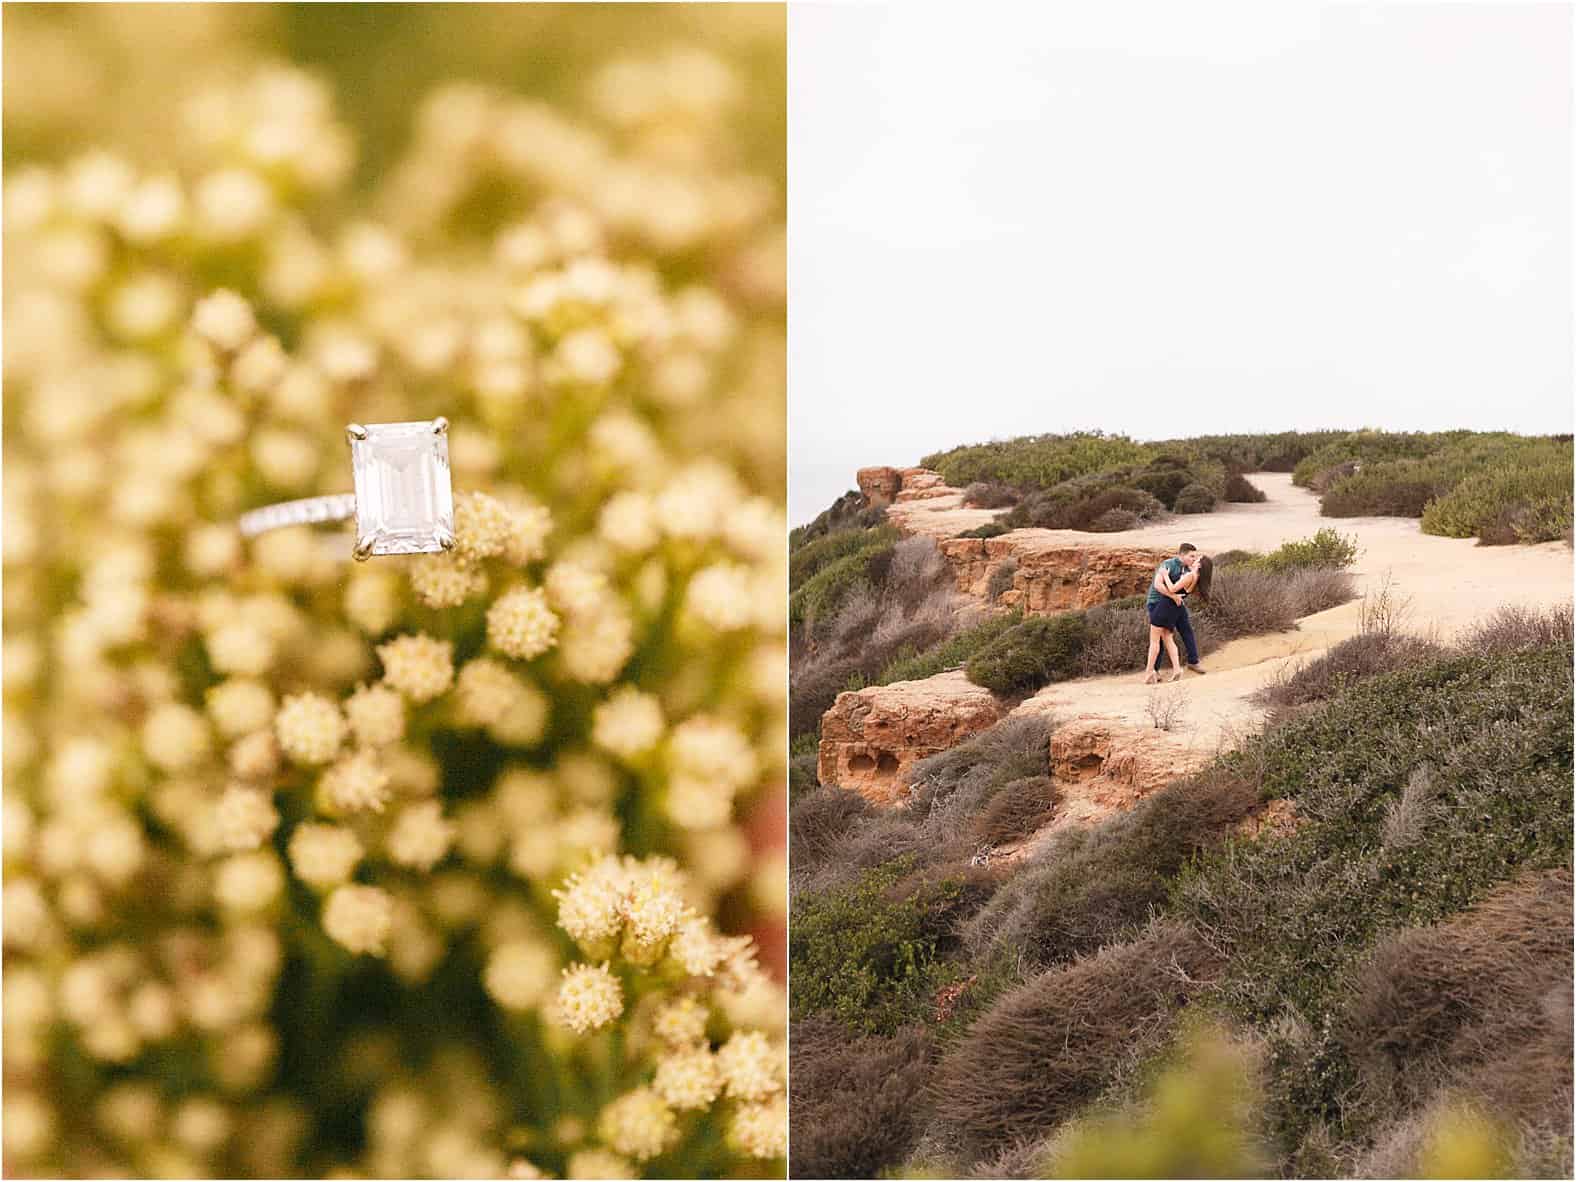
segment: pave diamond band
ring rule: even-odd
[[[239,517],[239,530],[246,537],[293,526],[356,519],[352,557],[362,561],[374,555],[430,553],[451,550],[455,544],[453,500],[448,455],[448,420],[440,416],[435,420],[346,426],[346,438],[350,446],[355,492],[303,498],[251,510]]]
[[[356,499],[354,494],[335,494],[299,499],[267,506],[242,514],[237,523],[243,536],[252,537],[265,532],[299,525],[350,520],[356,514]]]

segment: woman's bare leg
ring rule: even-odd
[[[1182,673],[1178,650],[1173,630],[1167,629],[1164,633],[1164,644],[1172,666],[1173,674],[1172,680],[1180,679]]]
[[[1146,672],[1144,680],[1144,684],[1154,684],[1157,680],[1157,674],[1155,670],[1156,662],[1160,651],[1161,639],[1164,629],[1151,625],[1149,649],[1145,668]]]

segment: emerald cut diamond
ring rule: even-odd
[[[447,419],[440,418],[430,421],[351,425],[346,428],[351,447],[356,503],[356,537],[354,554],[359,560],[374,555],[428,553],[451,549],[454,544],[454,516],[447,442]]]

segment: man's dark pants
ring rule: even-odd
[[[1197,665],[1199,661],[1195,638],[1185,603],[1182,608],[1179,622],[1174,630],[1182,642],[1185,652],[1185,657],[1187,665]],[[1158,672],[1166,658],[1166,649],[1162,646],[1155,663],[1154,670]]]

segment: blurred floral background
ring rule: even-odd
[[[4,1165],[8,1176],[778,1177],[783,1171],[784,337],[784,19],[780,6],[35,4],[4,9]],[[453,554],[348,563],[344,535],[297,528],[242,541],[233,522],[247,508],[351,487],[344,424],[449,417],[459,542]]]

